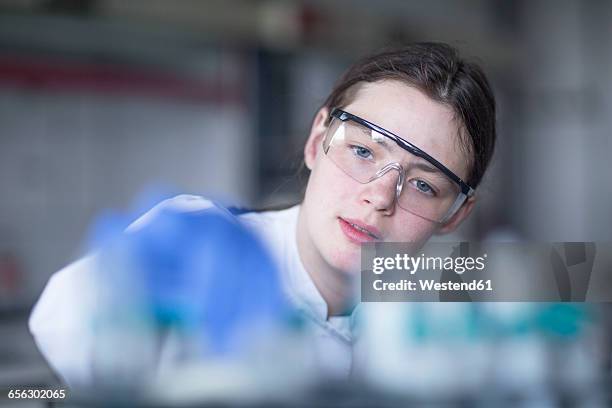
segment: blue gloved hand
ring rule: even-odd
[[[107,249],[102,251],[102,259],[119,257],[122,261],[108,264],[121,267],[101,267],[102,279],[115,281],[116,286],[113,292],[115,297],[134,296],[135,301],[116,299],[119,303],[131,304],[136,313],[150,314],[142,317],[147,321],[153,321],[159,328],[184,330],[199,333],[203,341],[202,348],[204,354],[219,354],[237,352],[247,346],[250,330],[265,330],[284,320],[290,312],[282,292],[277,268],[257,238],[234,218],[216,209],[195,212],[160,211],[153,220],[138,230],[105,240]]]

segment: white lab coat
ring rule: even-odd
[[[90,384],[92,377],[93,340],[86,326],[96,309],[93,284],[93,267],[96,255],[89,255],[69,265],[53,275],[34,308],[29,321],[30,330],[40,350],[55,371],[69,384]],[[288,297],[312,324],[315,365],[327,375],[340,378],[348,376],[351,368],[351,358],[352,338],[350,317],[332,317],[327,320],[327,305],[301,263],[296,244],[296,228],[299,205],[285,210],[243,214],[237,218],[260,237],[269,250],[279,267],[285,291]],[[213,203],[199,196],[181,195],[159,204],[132,224],[127,231],[136,229],[151,221],[162,208],[170,208],[183,211],[197,211],[212,207]]]

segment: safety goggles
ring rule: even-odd
[[[442,223],[449,219],[463,204],[467,198],[474,195],[475,190],[445,166],[415,145],[375,124],[337,108],[331,112],[331,120],[323,144],[324,151],[334,164],[348,176],[362,184],[371,182],[394,170],[398,172],[396,187],[396,202],[402,209],[434,222]]]

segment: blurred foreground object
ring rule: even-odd
[[[525,303],[515,302],[461,303],[375,303],[362,305],[361,316],[363,331],[358,347],[360,358],[356,365],[360,376],[380,389],[393,392],[420,401],[452,402],[467,401],[485,406],[515,405],[526,406],[604,406],[607,399],[607,375],[603,366],[604,334],[601,326],[595,323],[601,320],[595,305],[572,303]]]
[[[96,394],[111,391],[120,398],[187,403],[212,399],[235,400],[277,397],[307,383],[308,371],[304,354],[306,348],[298,346],[301,336],[299,320],[284,298],[277,269],[259,241],[232,217],[215,208],[191,213],[162,210],[153,221],[127,234],[110,219],[98,225],[97,244],[100,249],[95,272],[100,306],[91,323],[93,341],[93,386]]]

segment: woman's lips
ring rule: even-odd
[[[352,219],[339,218],[339,222],[341,230],[350,241],[358,244],[377,241],[381,240],[379,231],[374,227]]]

